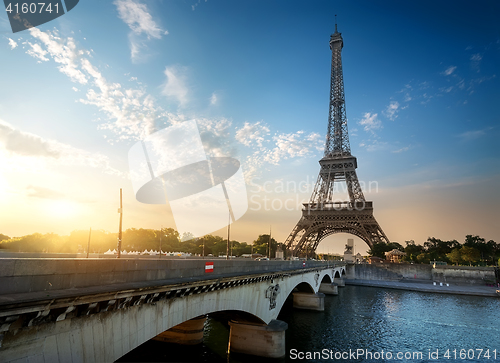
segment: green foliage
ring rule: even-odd
[[[403,251],[407,254],[403,258],[404,261],[413,262],[419,262],[417,258],[417,256],[423,253],[425,248],[421,245],[416,245],[414,241],[410,240],[411,241],[406,241],[406,246]]]
[[[469,262],[470,266],[473,262],[479,261],[480,257],[480,252],[476,248],[467,246],[464,245],[460,250],[461,257],[465,262]]]
[[[417,256],[417,260],[419,263],[428,264],[430,261],[429,255],[426,253],[422,253]]]
[[[454,248],[451,252],[446,255],[449,260],[457,265],[462,261],[461,249],[459,248]]]
[[[372,248],[368,251],[369,255],[372,256],[379,257],[384,259],[386,258],[385,253],[390,251],[394,249],[397,249],[404,252],[405,251],[404,247],[400,244],[396,242],[391,242],[387,244],[383,242],[379,242],[381,243],[375,243]]]
[[[278,244],[276,240],[273,238],[271,238],[270,248],[271,250],[270,256],[268,256],[269,248],[269,241],[270,235],[268,234],[261,234],[253,243],[253,253],[258,253],[267,256],[271,258],[275,258],[277,248]]]
[[[19,237],[12,238],[2,241],[2,246],[14,252],[59,252],[67,237],[61,237],[53,233],[49,233],[44,235],[40,233],[35,233],[30,235]]]

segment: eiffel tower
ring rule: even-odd
[[[326,237],[335,233],[349,233],[357,236],[367,243],[370,247],[379,242],[390,242],[373,215],[373,205],[372,201],[366,201],[356,174],[357,160],[351,153],[348,136],[341,54],[343,46],[343,40],[335,25],[335,33],[331,35],[329,44],[332,51],[332,58],[329,115],[324,156],[319,162],[321,169],[311,197],[309,203],[304,203],[301,218],[285,242],[288,252],[295,256],[312,256],[320,242]],[[346,182],[349,200],[340,202],[334,200],[334,188],[335,182]]]

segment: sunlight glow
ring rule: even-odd
[[[71,217],[77,214],[79,210],[79,208],[77,204],[71,201],[65,200],[58,200],[49,202],[47,209],[51,216],[60,218],[64,218]]]

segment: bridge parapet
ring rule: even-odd
[[[0,259],[0,305],[2,295],[46,291],[63,290],[129,283],[142,283],[147,282],[155,284],[160,283],[164,280],[199,280],[242,275],[291,270],[303,268],[303,261],[274,261],[232,260],[194,260],[180,260],[122,259],[28,259]],[[324,267],[328,263],[320,261],[306,261],[306,267]],[[205,273],[205,262],[213,262],[213,272]]]
[[[182,277],[161,280],[147,279],[155,276],[144,275],[147,280],[90,287],[0,295],[0,361],[13,362],[22,359],[35,359],[54,362],[81,361],[87,362],[104,361],[113,361],[142,343],[175,326],[193,318],[219,311],[240,311],[249,314],[267,324],[277,317],[286,299],[295,287],[310,288],[311,294],[316,293],[325,280],[332,281],[339,272],[345,271],[343,264],[335,265],[308,260],[305,267],[302,261],[214,261],[215,273],[204,273],[206,260],[192,261],[175,261],[179,263],[195,262],[190,273],[182,273]],[[41,276],[56,276],[42,264],[36,270],[46,274]],[[146,268],[135,260],[130,269]],[[118,273],[123,270],[113,271],[113,266],[107,266],[108,272]],[[77,351],[73,360],[67,358]],[[117,262],[126,266],[128,262]],[[168,264],[173,261],[161,261]],[[143,275],[131,275],[137,278]],[[108,260],[115,264],[115,260]]]

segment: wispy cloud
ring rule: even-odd
[[[386,142],[384,142],[376,140],[369,140],[371,141],[359,143],[359,146],[364,148],[369,152],[374,152],[383,150],[387,150],[389,148],[389,144]]]
[[[391,102],[387,107],[384,113],[386,117],[387,117],[392,121],[394,121],[398,116],[397,114],[399,110],[400,105],[399,102],[395,101],[391,101]]]
[[[400,153],[408,151],[411,148],[408,146],[406,147],[405,147],[395,150],[392,151],[392,153]]]
[[[457,68],[457,66],[450,66],[443,72],[442,73],[442,74],[448,76],[452,74]]]
[[[26,189],[27,191],[27,195],[30,197],[34,197],[44,199],[61,199],[65,198],[65,197],[64,193],[47,188],[38,186],[30,185],[28,185]]]
[[[284,133],[273,136],[273,140],[276,146],[268,153],[264,156],[264,160],[272,164],[277,165],[282,160],[293,158],[300,158],[309,156],[319,149],[316,146],[321,143],[321,138],[320,134],[316,133],[305,134],[303,131],[298,131],[294,133]]]
[[[27,41],[27,43],[31,48],[26,52],[30,55],[44,61],[48,60],[48,58],[44,56],[49,55],[55,62],[59,64],[58,69],[72,80],[71,81],[83,84],[87,83],[87,76],[79,69],[79,60],[85,55],[90,55],[90,52],[82,50],[77,50],[73,37],[63,38],[59,37],[56,31],[52,33],[48,31],[44,33],[37,28],[31,28],[29,31],[34,38],[39,40],[41,44],[33,44]],[[45,49],[42,48],[42,44],[45,48]]]
[[[476,140],[486,135],[488,131],[492,129],[492,127],[487,128],[479,130],[473,130],[467,131],[456,136],[459,138],[463,141],[471,141]]]
[[[61,155],[54,144],[36,135],[18,130],[8,123],[0,120],[0,145],[2,145],[5,150],[11,153],[23,156],[29,156],[57,158]]]
[[[218,102],[218,96],[215,92],[213,93],[212,94],[210,98],[210,104],[212,105],[216,105]]]
[[[303,131],[299,131],[290,133],[277,133],[270,137],[270,129],[261,121],[254,123],[245,122],[244,126],[236,131],[236,140],[240,143],[248,147],[252,150],[245,160],[245,176],[248,181],[258,175],[266,165],[278,165],[284,160],[297,159],[314,156],[318,152],[323,150],[324,144],[324,140],[319,133],[307,133]]]
[[[361,121],[357,122],[361,125],[364,126],[364,130],[368,132],[368,131],[373,133],[374,131],[372,130],[380,129],[382,126],[382,122],[377,118],[379,114],[375,113],[365,113]]]
[[[48,61],[50,60],[46,56],[48,52],[41,48],[42,47],[38,44],[33,44],[29,42],[26,43],[32,48],[27,50],[27,54],[39,60],[38,62],[41,63],[41,61]]]
[[[164,73],[166,77],[166,80],[163,86],[162,94],[168,97],[176,99],[181,107],[188,103],[188,88],[186,84],[187,77],[186,74],[186,67],[172,66],[170,67],[166,67]]]
[[[482,59],[482,55],[479,53],[475,53],[477,54],[473,54],[470,58],[471,64],[471,68],[477,72],[480,72],[480,63]]]
[[[243,127],[236,131],[236,140],[246,146],[257,145],[258,147],[262,147],[262,144],[265,140],[265,136],[269,135],[270,129],[260,121],[252,124],[248,122],[245,122]]]
[[[8,37],[9,42],[9,46],[10,46],[12,50],[16,48],[18,46],[17,41],[16,43],[13,39],[9,38]]]
[[[199,0],[196,2],[192,5],[191,4],[192,11],[196,11],[194,10],[200,5],[201,1],[202,0]],[[207,2],[207,0],[204,0],[204,2]]]
[[[109,174],[124,176],[123,173],[109,166],[109,159],[104,155],[97,153],[93,153],[64,144],[54,140],[46,139],[34,134],[19,130],[15,128],[7,122],[0,120],[0,150],[3,150],[13,157],[30,158],[36,158],[41,159],[58,166],[65,165],[82,166],[98,168]]]
[[[93,65],[89,59],[90,51],[79,49],[72,38],[61,37],[56,30],[52,32],[42,32],[36,28],[31,28],[30,33],[38,42],[34,44],[27,42],[30,46],[27,53],[40,60],[40,55],[59,64],[58,69],[72,81],[88,87],[84,98],[78,99],[81,103],[93,105],[106,115],[107,119],[101,120],[100,129],[109,130],[123,139],[135,139],[144,137],[153,131],[155,127],[155,122],[161,115],[165,115],[161,108],[155,106],[153,97],[147,94],[141,89],[125,88],[119,83],[107,81],[98,68]]]
[[[163,30],[153,19],[146,5],[146,4],[133,0],[115,0],[114,3],[117,8],[119,18],[123,20],[128,25],[131,30],[129,37],[131,52],[131,58],[134,63],[145,59],[143,51],[147,48],[146,40],[150,40],[152,38],[161,39],[162,35],[168,34],[168,31]]]

